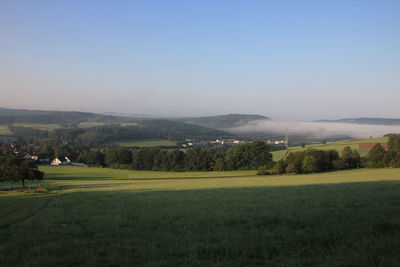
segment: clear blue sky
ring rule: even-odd
[[[6,107],[116,112],[167,115],[207,115],[227,113],[256,113],[279,119],[311,119],[368,116],[400,117],[400,1],[375,0],[343,1],[168,1],[39,1],[2,0],[0,4],[0,106]]]

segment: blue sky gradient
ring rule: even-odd
[[[380,117],[400,117],[400,1],[215,1],[28,1],[6,0],[0,2],[0,106],[6,107],[136,113],[142,114],[195,116],[228,113],[256,113],[279,119],[316,119],[367,116]]]

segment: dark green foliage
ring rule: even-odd
[[[89,165],[98,166],[105,166],[105,158],[104,154],[100,151],[96,149],[93,149],[87,152],[81,152],[81,154],[79,156],[78,161]]]
[[[380,144],[375,144],[375,145],[368,153],[366,157],[366,167],[375,168],[381,168],[386,166],[385,161],[388,161],[388,158],[386,156],[387,152],[384,149]]]
[[[136,125],[122,126],[118,124],[110,124],[82,129],[83,128],[62,128],[49,131],[35,129],[28,127],[14,126],[10,126],[10,128],[21,144],[46,144],[61,145],[68,144],[79,145],[80,147],[91,148],[96,147],[110,143],[116,140],[136,140],[158,138],[173,140],[183,140],[188,138],[193,139],[207,139],[220,138],[231,134],[218,130],[208,128],[201,126],[178,121],[160,120],[148,120],[146,121],[136,121]]]
[[[212,159],[213,151],[214,150],[209,150],[197,148],[193,148],[186,152],[185,167],[187,170],[194,171],[208,171],[212,169],[213,157]]]
[[[256,141],[246,144],[238,145],[229,150],[225,157],[226,165],[229,170],[246,169],[257,169],[261,166],[267,166],[271,167],[273,163],[272,160],[272,154],[270,153],[270,149],[268,145],[261,141]]]
[[[91,165],[99,165],[113,167],[121,167],[121,165],[130,165],[133,169],[142,170],[179,171],[200,171],[223,170],[252,169],[257,169],[261,166],[266,169],[273,167],[272,157],[268,146],[263,142],[257,141],[251,143],[235,146],[229,149],[221,148],[196,148],[190,149],[185,152],[178,149],[170,150],[163,150],[156,148],[151,148],[129,151],[131,150],[120,148],[114,148],[106,149],[102,152],[98,150],[92,150],[89,152],[83,152],[80,154],[79,161]]]
[[[120,165],[128,165],[132,163],[132,152],[126,149],[122,148],[111,148],[105,151],[105,163],[107,166]]]
[[[285,161],[283,160],[277,162],[274,167],[272,172],[276,174],[282,173],[284,172],[293,174],[308,173],[313,173],[330,171],[344,169],[349,169],[356,168],[360,167],[361,161],[359,155],[357,151],[353,151],[349,148],[345,148],[344,152],[340,158],[336,150],[325,150],[309,149],[302,151],[290,153]]]
[[[388,157],[386,157],[385,162],[389,162],[389,165],[393,167],[400,167],[400,134],[398,135],[393,134],[389,136],[388,145]]]
[[[287,164],[285,160],[278,160],[274,165],[274,167],[272,169],[272,173],[275,174],[281,174],[285,173],[287,166]]]
[[[343,161],[343,165],[345,168],[346,169],[352,169],[361,167],[361,160],[360,156],[358,152],[354,150],[354,151],[349,147],[348,146],[344,148],[341,154],[341,160]]]
[[[292,174],[297,174],[302,172],[302,171],[301,167],[300,167],[294,163],[293,162],[288,164],[285,171],[287,172],[285,173]]]
[[[156,158],[157,158],[157,162],[161,162],[163,161],[162,157],[166,155],[161,155],[161,158],[157,155],[160,154],[162,150],[154,148],[148,148],[150,149],[146,149],[135,151],[135,152],[133,156],[133,168],[139,170],[152,170],[154,167],[154,163]],[[158,169],[161,166],[156,166],[158,167],[154,169]],[[162,165],[166,163],[158,163]],[[162,166],[160,169],[163,169]]]
[[[317,159],[313,156],[308,155],[310,156],[305,156],[305,157],[302,162],[302,170],[306,173],[312,173],[320,171],[320,169],[318,165]]]
[[[6,157],[1,160],[0,165],[0,181],[21,182],[24,188],[25,186],[25,181],[28,180],[30,181],[35,180],[43,180],[44,173],[38,170],[38,169],[34,162],[30,160],[24,160],[19,158],[13,157]]]

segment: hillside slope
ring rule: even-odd
[[[85,112],[71,111],[47,111],[39,110],[17,109],[0,108],[0,124],[27,123],[57,124],[68,125],[74,125],[83,122],[118,122],[125,121],[126,118],[105,115]]]
[[[242,126],[243,125],[250,121],[259,120],[269,120],[270,118],[264,116],[252,114],[229,114],[225,115],[212,116],[202,117],[182,118],[178,120],[188,123],[195,124],[211,128],[218,129],[224,129]]]

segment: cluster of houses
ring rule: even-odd
[[[11,156],[22,158],[28,160],[32,160],[38,163],[39,164],[48,164],[56,166],[61,165],[85,166],[87,166],[85,164],[71,161],[67,156],[63,157],[57,157],[53,159],[51,159],[49,155],[43,153],[37,154],[35,153],[31,154],[27,152],[21,151],[18,147],[16,143],[11,143],[5,146],[0,144],[0,155]],[[40,149],[40,147],[35,147],[35,149]]]
[[[77,162],[72,162],[66,155],[62,161],[59,157],[57,157],[52,160],[51,160],[47,157],[40,157],[36,155],[32,155],[28,153],[26,153],[23,157],[24,159],[28,159],[33,160],[39,163],[44,164],[49,164],[54,166],[65,165],[81,166],[85,166],[85,164]]]
[[[64,161],[62,161],[58,158],[53,159],[50,163],[50,165],[56,166],[61,165],[65,165],[82,166],[86,166],[85,164],[77,162],[72,162],[69,158],[65,156],[64,159]]]
[[[245,141],[233,139],[225,139],[227,140],[220,139],[208,141],[197,141],[189,139],[186,139],[186,142],[181,145],[183,147],[198,147],[218,145],[232,145],[243,144],[247,142],[249,141]]]

